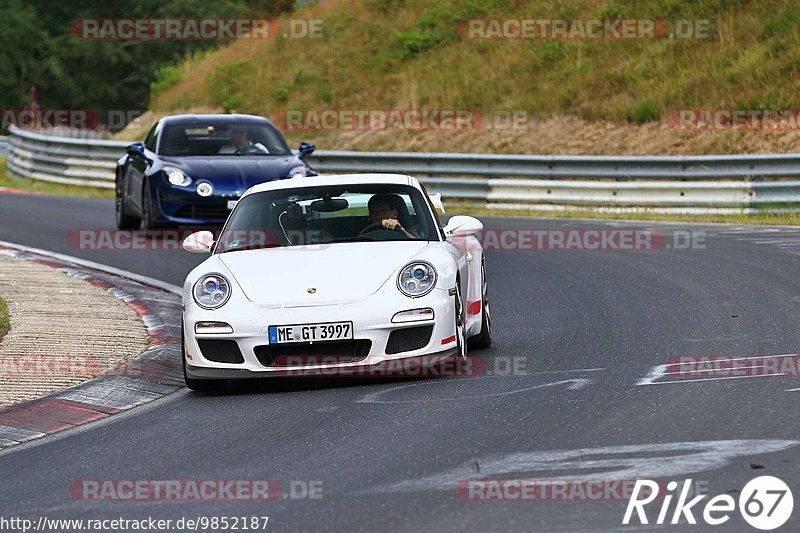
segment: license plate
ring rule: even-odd
[[[227,209],[229,210],[233,210],[233,209],[236,205],[238,201],[239,200],[230,200],[228,201],[227,202]]]
[[[270,345],[276,344],[299,343],[305,342],[326,341],[353,340],[353,327],[352,322],[331,322],[329,323],[304,324],[273,326],[269,326],[268,331]]]

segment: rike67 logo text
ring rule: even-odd
[[[687,478],[679,488],[679,482],[673,481],[667,484],[667,494],[659,494],[659,484],[651,480],[637,480],[627,506],[622,524],[629,525],[635,511],[639,524],[650,524],[645,507],[658,499],[662,501],[655,524],[680,524],[683,518],[686,523],[694,525],[698,523],[694,513],[702,513],[702,519],[706,524],[715,526],[724,524],[731,519],[731,515],[736,509],[737,503],[733,496],[726,494],[718,495],[706,501],[704,506],[698,506],[708,495],[699,495],[689,499],[692,492],[692,480]],[[772,530],[784,525],[791,515],[793,508],[793,498],[791,490],[782,480],[772,476],[760,476],[747,483],[739,495],[738,509],[744,520],[753,527],[760,530]],[[672,509],[673,496],[677,496],[677,502]]]

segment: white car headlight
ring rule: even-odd
[[[414,298],[423,296],[430,292],[434,287],[437,279],[437,275],[436,271],[432,265],[423,261],[417,261],[406,265],[399,273],[397,284],[400,291],[407,296]]]
[[[192,183],[192,179],[182,170],[175,167],[165,166],[163,170],[167,175],[168,180],[172,185],[185,187],[190,185]]]
[[[289,178],[300,177],[307,177],[308,173],[308,167],[305,165],[296,166],[289,170],[288,175]]]
[[[194,299],[199,306],[208,309],[213,309],[221,307],[228,301],[231,292],[230,288],[230,284],[226,278],[219,274],[207,274],[200,278],[195,284],[193,290]]]

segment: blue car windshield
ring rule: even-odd
[[[291,151],[282,136],[275,128],[265,124],[234,124],[222,123],[190,124],[169,124],[164,127],[158,149],[159,155],[172,156],[241,156],[290,155]]]
[[[419,190],[413,187],[398,185],[354,185],[350,186],[326,186],[292,189],[281,189],[250,194],[238,202],[216,244],[216,253],[262,248],[334,244],[338,243],[372,241],[434,241],[440,239],[436,224],[431,214],[430,204]]]

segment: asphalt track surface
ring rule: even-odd
[[[696,480],[712,495],[730,493],[736,498],[746,482],[759,475],[778,475],[800,496],[800,423],[796,407],[800,393],[797,376],[694,380],[647,376],[674,355],[764,355],[798,353],[800,297],[800,230],[522,219],[484,218],[488,229],[580,229],[659,228],[670,244],[676,232],[696,231],[704,237],[703,247],[646,251],[489,251],[487,258],[495,325],[493,348],[473,353],[491,372],[483,376],[414,380],[313,380],[296,383],[254,382],[220,394],[176,393],[167,399],[68,434],[42,438],[31,445],[0,452],[0,516],[64,518],[164,518],[230,516],[269,516],[268,531],[543,531],[619,530],[627,501],[476,501],[461,499],[455,489],[458,480],[546,478]],[[179,251],[96,251],[76,249],[68,237],[70,230],[112,228],[112,201],[0,194],[0,239],[77,256],[177,284],[202,257]],[[292,481],[321,481],[322,499],[281,498],[270,501],[86,501],[70,496],[70,485],[84,479],[122,480],[278,479],[286,492]],[[653,526],[659,507],[648,507],[650,530],[685,530],[688,525]],[[723,530],[753,531],[735,511]],[[524,367],[509,375],[502,372],[512,360]],[[799,518],[797,510],[786,526],[796,531]]]

